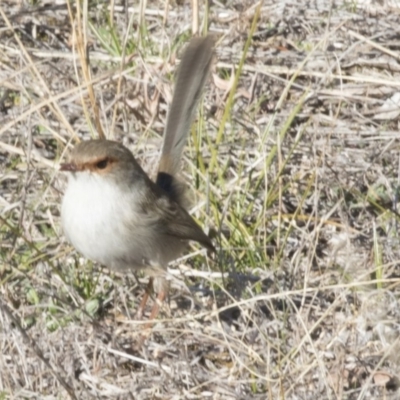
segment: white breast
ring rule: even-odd
[[[132,224],[126,222],[135,220],[136,211],[134,207],[135,202],[131,191],[121,191],[116,184],[90,172],[80,172],[74,175],[70,176],[69,183],[63,199],[61,212],[63,229],[68,239],[78,251],[88,258],[109,267],[126,268],[133,267],[140,267],[140,265],[120,265],[136,263],[141,264],[144,254],[145,238],[136,237]]]

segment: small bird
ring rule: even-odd
[[[214,39],[210,36],[202,38],[193,38],[184,53],[179,68],[172,102],[167,118],[160,161],[156,181],[152,181],[137,162],[131,152],[121,144],[110,140],[95,140],[83,141],[74,147],[67,163],[61,164],[60,170],[69,172],[68,184],[63,198],[61,213],[63,230],[67,238],[75,248],[87,258],[100,263],[112,270],[125,271],[142,269],[165,270],[169,262],[180,256],[189,241],[198,242],[211,251],[216,251],[210,239],[184,208],[185,201],[184,187],[177,177],[180,167],[182,151],[195,113],[200,95],[209,73],[213,56]],[[155,318],[159,309],[159,302],[163,301],[167,293],[167,285],[164,278],[156,278],[161,280],[161,288],[149,319]],[[138,311],[142,314],[154,278],[150,278],[149,286]]]

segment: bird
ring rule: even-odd
[[[210,251],[215,253],[215,248],[210,238],[190,215],[185,207],[185,186],[178,177],[183,149],[196,111],[199,99],[210,72],[214,51],[214,38],[210,35],[192,38],[184,52],[178,70],[172,102],[169,110],[163,136],[163,142],[156,180],[151,180],[136,160],[130,150],[121,143],[105,139],[96,139],[79,142],[72,150],[67,162],[60,164],[60,170],[68,173],[68,182],[61,204],[61,220],[64,233],[67,239],[77,251],[87,258],[103,265],[112,270],[123,272],[142,270],[149,271],[151,275],[148,286],[139,307],[138,315],[142,315],[154,282],[158,288],[158,295],[151,312],[149,319],[155,319],[158,314],[160,305],[168,294],[168,284],[164,274],[159,272],[165,271],[169,263],[180,256],[190,241],[198,242]]]

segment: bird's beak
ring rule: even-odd
[[[60,171],[65,171],[74,172],[78,170],[76,164],[72,163],[64,163],[60,164]]]

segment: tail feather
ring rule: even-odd
[[[183,200],[183,193],[182,188],[175,176],[180,169],[181,157],[182,153],[191,124],[194,117],[199,99],[209,73],[213,56],[214,39],[210,36],[202,38],[193,38],[189,44],[185,51],[179,67],[172,103],[168,114],[166,127],[164,133],[164,140],[156,183],[160,187],[167,191],[174,200],[181,204]]]

